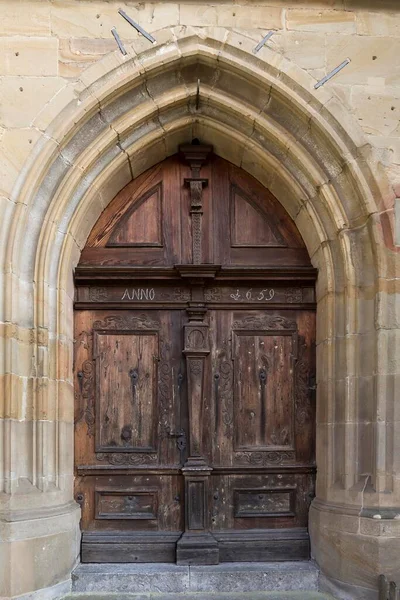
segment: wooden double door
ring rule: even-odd
[[[89,239],[76,272],[75,335],[75,387],[76,409],[75,440],[76,499],[82,506],[82,561],[87,562],[177,562],[181,564],[213,564],[223,561],[293,560],[309,557],[307,518],[314,487],[314,392],[315,338],[314,273],[295,227],[276,200],[248,175],[212,155],[209,148],[197,145],[182,149],[182,156],[167,160],[125,188],[102,214]]]

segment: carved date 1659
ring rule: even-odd
[[[272,300],[275,294],[274,289],[270,288],[255,291],[251,288],[245,292],[241,292],[238,288],[235,293],[230,294],[231,298],[236,301],[252,301],[256,300],[261,301],[267,301]]]

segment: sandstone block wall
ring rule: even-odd
[[[42,120],[43,109],[71,79],[79,79],[85,69],[117,47],[110,30],[115,25],[125,44],[140,37],[117,12],[120,7],[150,33],[167,26],[223,27],[239,31],[251,39],[260,38],[271,29],[275,32],[267,46],[292,61],[318,80],[348,57],[353,62],[326,85],[335,92],[361,126],[367,140],[375,149],[393,184],[400,185],[400,144],[399,127],[400,105],[400,74],[397,66],[400,53],[400,10],[393,1],[388,8],[379,11],[380,2],[345,2],[341,0],[322,2],[290,2],[252,0],[245,2],[174,3],[170,2],[126,2],[79,0],[38,0],[22,1],[0,0],[0,95],[2,99],[0,118],[1,193],[7,198],[32,147],[44,132],[48,123]]]
[[[0,0],[0,589],[0,599],[35,593],[37,598],[54,597],[68,587],[71,568],[79,556],[79,508],[73,498],[73,393],[72,376],[73,270],[90,229],[105,206],[130,179],[168,155],[192,136],[214,144],[217,153],[248,170],[275,194],[295,220],[319,272],[317,322],[317,453],[318,469],[317,494],[310,516],[313,552],[323,571],[325,584],[344,598],[376,599],[376,575],[384,571],[392,578],[400,568],[395,559],[400,555],[400,406],[400,250],[400,77],[400,7],[396,1],[340,0],[265,0],[197,2],[126,2],[87,0]],[[153,47],[117,14],[120,7],[158,40]],[[181,68],[201,61],[201,99],[199,111],[195,112],[195,70]],[[317,91],[313,85],[348,57],[351,62]],[[128,52],[123,57],[110,33],[115,25]],[[256,56],[254,46],[272,29],[273,35]]]

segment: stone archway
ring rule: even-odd
[[[73,286],[72,272],[88,234],[103,208],[127,182],[177,150],[178,144],[196,136],[213,145],[217,154],[248,171],[274,193],[294,220],[305,241],[314,266],[319,268],[317,354],[318,405],[317,458],[318,467],[317,496],[311,511],[311,530],[314,555],[326,576],[354,590],[361,586],[373,591],[381,562],[398,548],[400,536],[399,521],[393,521],[390,541],[369,517],[377,511],[393,517],[399,502],[399,482],[396,478],[394,380],[399,366],[390,358],[391,348],[400,346],[394,316],[395,253],[391,243],[390,209],[391,192],[358,128],[333,95],[323,89],[314,92],[312,80],[296,66],[265,47],[254,57],[252,39],[216,28],[205,38],[189,27],[158,31],[158,43],[149,49],[140,41],[133,43],[126,58],[114,52],[88,70],[77,84],[66,88],[48,108],[49,122],[46,141],[36,147],[14,190],[15,207],[9,217],[9,232],[4,269],[6,286],[2,305],[5,334],[5,395],[9,403],[4,423],[3,506],[8,516],[6,551],[14,570],[8,593],[14,595],[66,581],[77,554],[79,510],[72,497],[72,415],[73,399],[71,355]],[[35,572],[20,578],[16,557],[21,543],[30,563],[46,538]],[[29,540],[16,522],[29,497],[30,512],[23,517],[33,523]],[[48,555],[64,548],[50,580],[44,568]],[[353,559],[362,547],[369,549],[361,567]],[[196,111],[196,80],[200,79],[200,105]]]

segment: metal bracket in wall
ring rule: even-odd
[[[351,62],[349,58],[346,58],[342,63],[335,68],[318,82],[314,85],[314,88],[317,89],[323,85],[329,80],[336,74],[340,71],[348,64]]]
[[[257,54],[259,51],[272,36],[274,33],[274,31],[269,31],[264,37],[257,45],[253,50],[253,54]]]
[[[127,55],[127,54],[126,50],[123,44],[115,27],[114,26],[111,30],[112,35],[113,35],[120,50],[123,55]]]
[[[121,9],[119,9],[118,12],[124,19],[142,35],[149,41],[154,44],[156,41],[154,37],[143,29],[143,28],[130,17]]]

